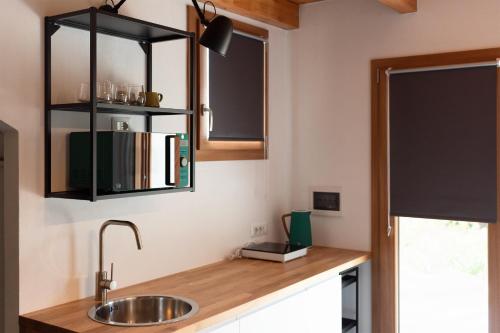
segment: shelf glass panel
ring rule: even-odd
[[[172,193],[187,192],[192,192],[194,188],[190,187],[186,187],[180,188],[172,187],[170,188],[166,188],[152,189],[133,191],[106,193],[98,193],[97,200],[103,200],[121,198],[137,196],[149,195],[158,194]]]
[[[194,188],[190,187],[179,188],[174,187],[170,188],[152,189],[147,190],[131,191],[124,192],[102,193],[98,193],[97,197],[97,201],[104,200],[121,198],[130,197],[147,195],[160,194],[173,193],[188,192],[192,192]],[[91,200],[90,193],[87,191],[80,191],[76,190],[74,191],[52,192],[47,195],[47,197],[52,198],[74,199],[81,200]]]
[[[117,104],[97,103],[97,112],[100,113],[123,114],[138,115],[186,115],[193,114],[192,110],[165,108],[158,108],[141,106],[123,105]],[[90,103],[72,103],[68,104],[55,104],[50,106],[50,109],[54,111],[89,112],[90,107]]]

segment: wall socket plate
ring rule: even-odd
[[[260,237],[268,234],[268,224],[266,223],[262,223],[260,224],[252,224],[250,233],[251,237]]]
[[[129,131],[130,129],[130,118],[128,117],[112,117],[111,120],[111,129],[114,131]]]
[[[343,204],[342,187],[338,186],[309,186],[309,208],[314,215],[337,217],[338,216],[342,216],[342,208]]]

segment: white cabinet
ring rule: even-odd
[[[342,333],[342,281],[340,276],[339,276],[318,284],[307,289],[305,293],[306,303],[304,307],[308,313],[307,316],[309,323],[309,333]]]
[[[202,333],[239,333],[239,322],[240,321],[237,320],[230,322],[217,327],[199,332]]]
[[[243,317],[240,320],[240,333],[273,333],[277,332],[296,333],[301,333],[308,332],[308,324],[306,307],[304,303],[306,298],[305,292],[301,292],[291,296]]]
[[[342,281],[340,276],[336,276],[312,286],[308,287],[297,293],[234,319],[235,321],[202,332],[204,333],[275,333],[279,332],[294,333],[342,333]]]

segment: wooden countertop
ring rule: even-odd
[[[87,318],[87,312],[95,303],[91,297],[20,316],[21,333],[111,333],[120,332],[143,333],[175,332],[182,333],[192,333],[236,317],[242,313],[270,302],[274,299],[292,294],[310,285],[368,261],[371,254],[364,252],[313,246],[307,256],[284,264],[259,260],[239,259],[232,261],[224,261],[114,291],[109,294],[109,298],[149,294],[185,296],[194,300],[199,304],[199,312],[188,320],[176,323],[151,327],[131,328],[116,327],[99,324]]]

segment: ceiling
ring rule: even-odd
[[[217,7],[244,16],[276,26],[281,28],[290,30],[299,28],[300,24],[300,6],[302,5],[325,0],[211,0]],[[370,0],[377,1],[381,4],[386,6],[400,13],[411,13],[417,11],[417,0]]]

